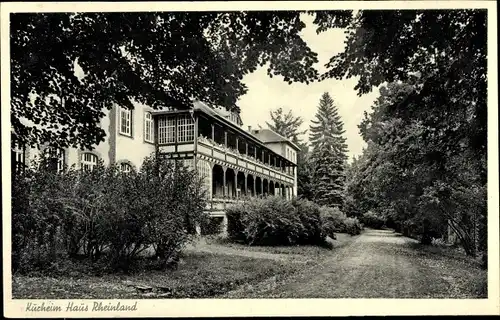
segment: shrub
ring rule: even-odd
[[[205,203],[201,179],[196,172],[182,165],[151,157],[146,159],[139,172],[121,173],[116,166],[106,166],[101,162],[91,171],[84,171],[70,168],[58,173],[45,166],[43,157],[33,163],[32,168],[13,176],[12,193],[12,243],[13,271],[28,272],[34,270],[53,270],[52,266],[62,265],[56,260],[69,258],[86,260],[95,263],[105,261],[112,270],[128,271],[141,252],[150,247],[154,249],[158,267],[163,268],[176,262],[181,249],[194,233],[194,226],[202,221],[205,217],[204,211]]]
[[[323,228],[327,234],[331,237],[336,233],[347,233],[351,235],[356,235],[361,233],[362,228],[360,223],[357,218],[352,218],[348,217],[341,211],[336,207],[321,207],[321,212],[323,223]]]
[[[315,225],[316,218],[313,211],[311,217],[306,216],[307,210],[313,207],[310,202],[300,201],[291,201],[278,197],[268,197],[261,199],[257,199],[239,204],[228,209],[226,214],[228,218],[228,238],[233,241],[246,243],[250,245],[292,245],[312,242],[314,238],[318,236],[319,225]],[[301,208],[297,210],[296,206]]]
[[[259,207],[255,204],[264,200],[256,198],[254,202],[247,202],[239,203],[234,206],[230,207],[226,210],[227,222],[227,235],[228,239],[234,242],[241,242],[246,243],[247,239],[245,233],[245,226],[242,221],[242,217],[250,214],[251,210],[256,210],[254,209]]]
[[[357,218],[353,218],[349,217],[345,219],[343,224],[344,224],[345,229],[344,232],[347,233],[352,236],[360,234],[362,230],[361,224]]]
[[[366,226],[376,229],[381,229],[385,224],[385,219],[376,213],[372,211],[367,211],[369,212],[364,213],[361,219],[362,223]]]
[[[146,158],[140,172],[147,183],[151,184],[145,198],[153,199],[145,206],[149,211],[149,215],[144,219],[147,221],[146,230],[150,240],[155,250],[155,255],[158,260],[163,262],[165,266],[178,260],[178,256],[182,248],[191,238],[195,233],[195,225],[204,222],[207,218],[204,212],[206,201],[202,180],[197,174],[188,167],[184,166],[179,162],[175,163],[164,160],[159,162],[154,158]]]
[[[256,199],[233,206],[227,210],[228,224],[228,239],[234,242],[241,242],[253,245],[300,245],[304,244],[319,245],[325,245],[327,236],[335,239],[335,232],[345,232],[353,235],[361,233],[361,226],[357,218],[349,218],[337,208],[322,207],[310,201],[295,199],[291,201],[278,197],[270,197],[262,199]]]
[[[223,231],[222,228],[223,217],[212,217],[203,221],[201,227],[201,234],[204,235],[218,235]]]
[[[325,231],[323,227],[323,223],[319,206],[313,202],[303,199],[294,199],[292,203],[301,222],[304,230],[297,241],[301,244],[321,244],[325,242],[325,239],[328,234]]]
[[[243,232],[247,242],[251,245],[289,245],[296,244],[299,240],[305,229],[291,202],[279,197],[269,197],[257,201],[247,202],[249,209],[246,214],[240,216],[240,221],[244,227]]]

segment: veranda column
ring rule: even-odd
[[[253,175],[253,195],[256,196],[257,196],[256,189],[256,177],[257,176]]]
[[[247,188],[248,190],[247,181],[247,177],[248,173],[244,172],[244,192],[245,196],[248,196],[248,192]]]
[[[214,195],[213,185],[213,181],[214,177],[213,178],[214,172],[214,163],[210,161],[209,163],[210,167],[209,184],[208,188],[209,194],[209,198],[211,203],[212,202],[211,200],[213,199]]]
[[[238,187],[237,180],[238,173],[239,171],[233,169],[234,175],[234,185],[233,192],[234,198],[237,198],[238,196],[237,191]]]
[[[223,166],[222,165],[223,173],[223,198],[227,197],[226,196],[226,173],[227,167]]]

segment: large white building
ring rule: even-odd
[[[74,148],[59,150],[52,150],[56,156],[58,168],[74,165],[83,168],[90,169],[97,164],[98,159],[102,159],[105,164],[118,164],[123,171],[139,169],[144,158],[154,153],[172,159],[182,159],[186,164],[194,166],[206,177],[205,181],[210,200],[208,209],[213,216],[224,217],[225,208],[244,196],[280,195],[289,199],[297,195],[297,175],[296,168],[298,147],[286,138],[268,129],[245,130],[238,114],[229,112],[224,109],[212,108],[201,102],[195,101],[191,110],[168,110],[156,111],[142,104],[134,103],[135,108],[130,110],[117,106],[108,111],[100,124],[106,131],[106,140],[91,150],[81,150]],[[40,153],[40,149],[21,148],[14,146],[13,159],[16,166],[20,168]]]

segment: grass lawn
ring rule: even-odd
[[[119,299],[142,298],[212,298],[219,297],[233,290],[267,282],[275,284],[282,282],[291,275],[316,265],[335,252],[336,248],[350,242],[355,238],[348,235],[339,234],[336,241],[329,239],[332,249],[314,246],[261,247],[230,243],[217,238],[203,238],[196,244],[185,251],[177,270],[159,271],[144,271],[131,274],[99,274],[99,269],[94,266],[74,263],[66,263],[58,268],[57,273],[19,275],[13,276],[13,299]],[[137,289],[136,286],[149,287],[148,292]]]
[[[186,253],[177,270],[167,271],[150,271],[129,275],[107,275],[97,276],[85,274],[76,274],[65,276],[58,275],[57,277],[26,275],[13,277],[13,299],[19,299],[117,299],[142,298],[201,298],[214,297],[234,289],[243,284],[259,282],[267,278],[278,276],[284,276],[295,271],[297,266],[270,259],[260,259],[238,256],[196,252]],[[147,286],[152,287],[152,292],[146,293],[140,293],[133,285]]]
[[[217,247],[217,246],[239,250],[249,252],[264,253],[274,255],[296,255],[301,257],[304,259],[321,259],[323,258],[337,248],[341,247],[347,243],[349,243],[355,238],[347,234],[337,233],[336,235],[337,239],[335,240],[328,238],[328,242],[331,247],[330,248],[318,246],[308,245],[286,246],[251,246],[243,244],[233,243],[225,239],[217,238],[207,239],[206,243],[213,247]]]

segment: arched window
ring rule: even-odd
[[[124,173],[129,173],[133,170],[132,166],[128,163],[127,162],[123,162],[121,163],[120,164],[120,171]]]
[[[98,161],[98,157],[95,154],[87,152],[88,153],[82,153],[81,156],[81,169],[83,170],[90,171],[94,169],[97,165]]]

